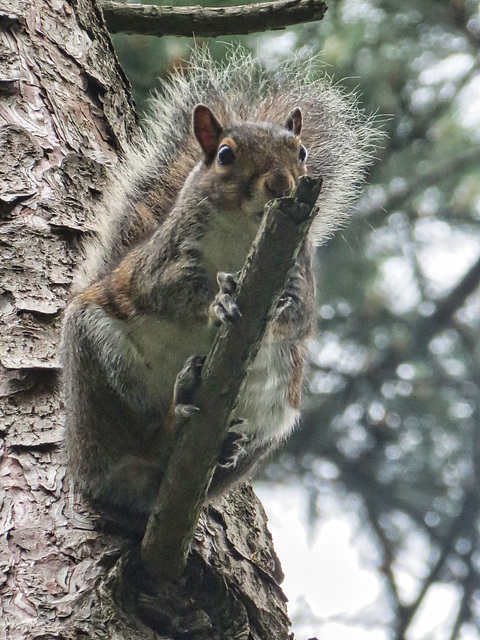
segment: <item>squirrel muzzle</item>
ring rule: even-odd
[[[277,169],[277,170],[272,171],[266,176],[264,184],[265,191],[268,196],[272,198],[278,198],[290,195],[295,185],[295,182],[291,174],[285,170],[281,170]]]

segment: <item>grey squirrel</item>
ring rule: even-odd
[[[166,453],[177,435],[172,432],[172,400],[177,377],[189,356],[206,356],[213,339],[212,325],[238,314],[233,301],[236,280],[229,275],[220,276],[218,293],[217,273],[232,274],[241,269],[257,231],[267,201],[290,194],[298,177],[307,173],[324,177],[318,220],[298,259],[242,390],[232,418],[232,432],[241,432],[242,442],[232,458],[232,438],[226,438],[225,455],[212,480],[209,499],[226,490],[243,477],[291,432],[298,420],[307,344],[315,325],[315,288],[313,270],[313,247],[316,237],[322,241],[347,217],[347,205],[358,190],[369,155],[372,137],[371,122],[358,111],[354,98],[345,96],[327,80],[310,80],[308,65],[296,60],[276,72],[261,69],[250,56],[238,48],[223,67],[215,64],[205,50],[194,53],[187,73],[173,75],[161,96],[156,96],[141,138],[128,150],[120,167],[115,172],[98,213],[96,234],[85,244],[83,261],[74,277],[74,297],[66,310],[63,335],[63,383],[66,413],[66,438],[70,468],[78,488],[98,501],[139,513],[148,513],[158,489],[166,463]]]

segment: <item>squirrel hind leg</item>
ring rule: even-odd
[[[157,462],[146,460],[136,455],[127,455],[116,463],[112,463],[107,473],[89,479],[88,483],[82,482],[84,492],[94,504],[122,510],[128,513],[139,515],[147,515],[150,511],[154,500],[157,494],[161,479],[164,471],[165,461]]]

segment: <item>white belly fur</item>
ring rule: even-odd
[[[132,324],[130,329],[132,341],[136,344],[143,357],[149,373],[146,382],[146,390],[149,397],[154,404],[160,403],[165,409],[169,407],[173,397],[173,389],[177,375],[185,363],[188,357],[194,355],[206,355],[212,341],[212,335],[206,323],[182,322],[172,322],[165,319],[150,317]]]
[[[234,417],[245,420],[243,424],[231,429],[255,437],[258,444],[270,440],[280,440],[286,437],[296,425],[300,412],[288,403],[288,384],[291,373],[288,356],[286,360],[284,353],[286,346],[283,342],[271,342],[266,337],[248,374],[247,378],[241,390],[238,404],[234,412]]]
[[[244,419],[243,424],[231,427],[235,431],[239,431],[255,438],[258,444],[272,439],[280,440],[287,436],[295,426],[300,412],[289,405],[288,398],[288,384],[291,373],[289,365],[289,355],[285,357],[284,352],[287,348],[284,343],[270,340],[266,336],[262,344],[240,392],[238,404],[233,414],[233,418]],[[145,360],[149,373],[147,383],[147,393],[152,402],[168,408],[172,399],[176,376],[190,355],[206,355],[212,342],[212,335],[205,323],[174,323],[165,319],[149,318],[131,326],[131,336]]]

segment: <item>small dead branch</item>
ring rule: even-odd
[[[181,36],[214,37],[221,35],[246,34],[256,32],[281,29],[296,24],[322,20],[328,6],[323,0],[278,0],[273,2],[257,3],[232,7],[179,7],[133,4],[126,4],[119,2],[102,2],[102,8],[109,32],[160,36],[169,35]]]
[[[175,579],[182,573],[205,497],[219,457],[229,418],[247,371],[257,352],[268,321],[270,310],[274,308],[284,288],[287,277],[315,215],[315,204],[321,188],[321,179],[300,178],[294,197],[278,200],[268,206],[260,229],[240,277],[237,300],[243,319],[233,325],[220,328],[203,368],[201,384],[195,395],[194,404],[200,408],[197,414],[187,419],[178,417],[185,422],[179,425],[180,435],[169,461],[142,543],[142,560],[148,572],[161,579]]]

